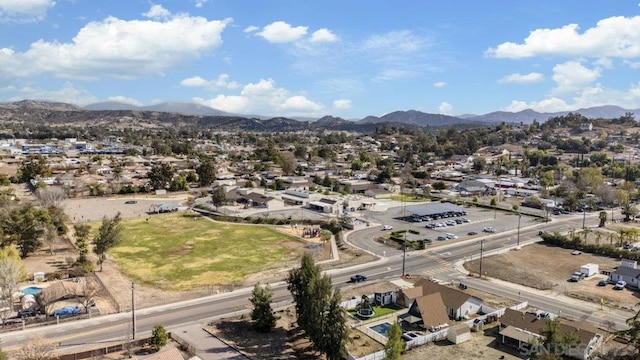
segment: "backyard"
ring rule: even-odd
[[[123,220],[122,243],[109,252],[121,272],[138,283],[148,285],[167,290],[188,290],[206,286],[236,283],[241,282],[247,275],[291,264],[296,261],[305,249],[305,244],[295,237],[282,233],[271,227],[213,222],[197,215],[172,213]]]

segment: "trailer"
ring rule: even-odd
[[[589,263],[582,266],[581,265],[580,272],[584,274],[585,274],[586,277],[589,277],[595,274],[598,274],[599,270],[599,264]]]

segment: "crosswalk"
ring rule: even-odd
[[[428,252],[425,252],[422,256],[428,259],[428,262],[431,263],[435,262],[441,266],[436,268],[423,271],[423,274],[432,277],[432,276],[446,272],[451,272],[452,268],[452,264],[448,261],[442,258],[436,254]]]

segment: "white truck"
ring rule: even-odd
[[[589,277],[595,274],[598,274],[599,270],[599,264],[589,263],[582,266],[581,265],[580,272],[586,275],[585,276],[585,277]]]

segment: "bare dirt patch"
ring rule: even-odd
[[[497,327],[493,327],[482,332],[473,332],[470,340],[459,344],[453,344],[446,340],[428,344],[423,346],[411,349],[402,356],[402,360],[446,359],[464,359],[487,360],[503,359],[510,360],[521,359],[515,349],[500,344],[497,338]]]
[[[619,265],[619,260],[585,253],[578,255],[572,255],[572,250],[540,244],[533,244],[516,251],[512,251],[498,255],[483,258],[483,273],[487,276],[526,286],[543,290],[552,290],[570,296],[599,303],[602,298],[605,304],[625,308],[631,308],[637,303],[640,296],[636,291],[626,289],[617,291],[613,289],[613,285],[597,286],[598,280],[608,278],[600,273],[578,282],[572,282],[568,281],[572,273],[580,270],[581,266],[588,263],[597,263],[600,269],[613,269]],[[476,259],[465,264],[465,268],[475,274],[479,272],[480,259]]]

